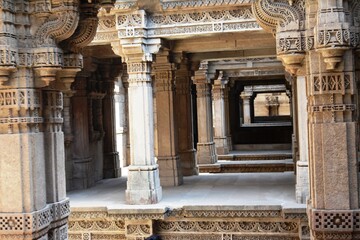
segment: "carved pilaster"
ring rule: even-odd
[[[211,90],[211,82],[208,76],[208,72],[207,71],[208,65],[206,61],[200,63],[199,70],[195,72],[195,77],[194,75],[193,80],[196,85],[197,104],[198,132],[197,154],[197,158],[198,164],[212,164],[217,162],[217,157],[215,149],[215,145],[213,136],[213,120],[212,113]]]

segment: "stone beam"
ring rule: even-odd
[[[272,35],[262,31],[250,32],[243,33],[223,33],[218,35],[197,37],[198,38],[180,39],[175,41],[172,49],[173,52],[182,52],[180,51],[189,52],[210,52],[214,51],[215,45],[217,51],[234,51],[249,50],[264,49],[275,48],[275,40],[270,36]],[[197,36],[201,36],[199,33]]]

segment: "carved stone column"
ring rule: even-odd
[[[142,62],[128,62],[129,86],[128,92],[129,106],[130,137],[131,147],[130,151],[131,155],[131,164],[129,168],[126,196],[127,202],[131,204],[149,204],[158,202],[161,198],[161,189],[159,179],[159,173],[158,166],[155,162],[154,155],[154,143],[153,120],[152,88],[151,83],[151,63],[147,61]]]
[[[356,223],[360,221],[359,206],[359,191],[358,154],[357,149],[358,141],[356,116],[357,112],[355,72],[355,65],[353,53],[350,49],[350,39],[345,35],[350,31],[346,16],[348,10],[346,2],[338,1],[318,2],[317,17],[317,23],[315,35],[315,49],[309,51],[308,60],[307,88],[309,117],[309,164],[311,189],[310,191],[311,199],[309,207],[309,216],[313,239],[328,239],[332,238],[341,239],[353,239],[357,238],[354,232],[360,231]],[[346,219],[353,219],[347,222]]]
[[[156,61],[153,65],[155,73],[156,95],[157,133],[157,156],[160,173],[161,186],[177,186],[182,184],[183,180],[179,156],[178,155],[178,143],[176,127],[177,127],[174,109],[174,65],[169,62],[169,52],[163,51],[156,56]]]
[[[118,74],[119,65],[113,64],[107,63],[109,64],[103,64],[98,67],[101,73],[101,76],[106,94],[103,100],[103,112],[104,130],[105,134],[104,139],[104,178],[115,178],[121,176],[121,171],[119,159],[119,154],[116,150],[116,142],[115,119],[114,113],[115,109],[114,89],[115,87],[114,78],[116,77],[111,76],[115,70]]]
[[[187,60],[184,56],[179,56],[178,63],[179,61],[178,68],[175,73],[176,88],[175,89],[175,111],[177,122],[177,131],[179,151],[179,155],[181,163],[182,171],[183,176],[190,176],[198,174],[196,159],[196,151],[194,148],[194,142],[193,123],[192,119],[193,115],[193,109],[191,91],[191,80],[189,66]]]
[[[227,127],[228,122],[226,117],[225,94],[225,89],[228,81],[224,77],[222,71],[219,75],[218,79],[215,80],[213,86],[212,93],[214,109],[213,117],[214,121],[214,139],[216,147],[217,154],[220,155],[229,154],[228,140],[227,136],[228,126]]]
[[[197,154],[197,158],[198,164],[212,164],[217,162],[217,158],[214,140],[213,137],[213,120],[212,113],[211,90],[211,82],[207,75],[207,62],[201,62],[199,70],[195,72],[195,75],[193,79],[196,85],[197,105],[198,132]]]
[[[251,107],[250,102],[253,95],[253,92],[251,91],[243,91],[240,96],[242,99],[243,105],[242,103],[243,109],[243,124],[251,124]]]
[[[128,168],[128,175],[126,195],[126,201],[130,204],[153,204],[159,202],[162,197],[162,189],[160,185],[159,171],[158,166],[155,162],[154,149],[154,134],[153,95],[153,90],[151,82],[151,64],[153,60],[153,54],[158,52],[160,46],[160,42],[155,42],[144,44],[145,39],[121,39],[121,47],[117,44],[112,45],[115,52],[122,55],[127,65],[129,87],[128,90],[130,146],[131,164]],[[150,52],[143,52],[145,48]]]

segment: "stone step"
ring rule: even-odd
[[[219,161],[214,164],[203,164],[199,165],[199,172],[202,173],[241,173],[264,172],[279,172],[294,171],[294,164],[292,159],[288,159],[286,160],[267,160],[245,161]]]
[[[235,161],[240,161],[259,160],[281,160],[292,159],[292,153],[229,153],[231,154],[223,155],[218,155],[218,160]]]

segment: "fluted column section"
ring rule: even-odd
[[[177,132],[179,151],[179,155],[181,163],[182,172],[183,176],[188,176],[197,175],[198,171],[196,159],[196,151],[194,147],[194,138],[192,117],[193,113],[193,105],[191,93],[191,79],[189,67],[188,63],[186,58],[182,58],[175,73],[176,88],[175,89],[175,111],[177,122]]]
[[[194,83],[196,84],[197,104],[198,133],[197,154],[197,158],[198,164],[212,164],[217,162],[217,158],[214,140],[213,133],[213,120],[212,113],[211,90],[211,82],[207,75],[207,62],[202,62],[198,71],[196,71],[194,78]]]
[[[160,173],[161,186],[175,186],[183,184],[183,179],[180,162],[180,159],[178,155],[178,142],[176,129],[177,125],[174,109],[174,64],[169,63],[169,52],[164,51],[157,55],[155,64],[153,65],[155,73],[155,86],[156,84],[155,93],[156,97],[157,131],[157,156]]]

